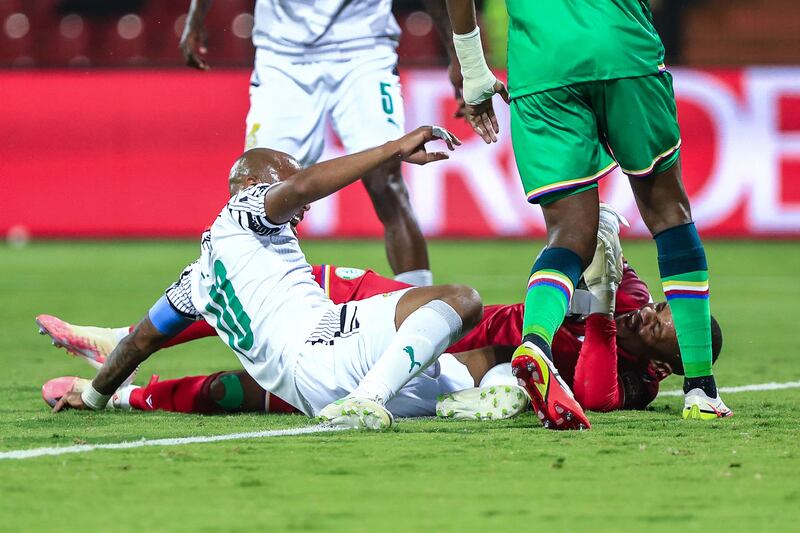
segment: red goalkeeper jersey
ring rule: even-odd
[[[650,365],[618,348],[615,353],[598,353],[610,350],[608,343],[594,342],[584,348],[585,338],[599,338],[603,327],[609,327],[596,320],[585,320],[568,317],[554,337],[552,348],[555,363],[562,377],[574,390],[576,372],[580,366],[582,375],[586,377],[578,386],[577,396],[587,398],[593,410],[640,409],[648,405],[657,395],[660,381],[668,376],[658,372]],[[364,299],[375,295],[410,287],[410,285],[381,276],[373,271],[327,265],[314,265],[313,277],[335,303]],[[524,305],[520,303],[509,305],[490,305],[485,307],[483,319],[475,328],[457,343],[448,348],[448,352],[457,353],[492,345],[515,346],[520,343]],[[626,262],[616,301],[616,314],[620,315],[637,309],[652,300],[647,286]],[[616,360],[616,368],[608,362]]]

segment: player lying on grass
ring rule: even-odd
[[[653,304],[647,287],[628,264],[616,265],[621,253],[617,238],[618,226],[616,214],[606,206],[602,207],[598,246],[592,265],[607,265],[606,274],[590,267],[586,277],[594,296],[588,308],[573,310],[555,336],[553,347],[555,363],[565,382],[574,389],[580,404],[587,409],[602,411],[643,408],[657,396],[659,382],[672,372],[683,374],[677,342],[668,307],[665,303]],[[154,379],[146,387],[124,386],[112,400],[113,407],[200,413],[251,411],[294,412],[294,408],[263,390],[244,372],[239,371],[161,381]],[[445,394],[482,383],[488,371],[500,363],[508,362],[522,326],[523,304],[486,306],[480,323],[460,341],[448,349],[462,365],[447,354],[440,358],[442,381],[439,387],[428,390]],[[37,319],[41,331],[51,336],[53,342],[99,367],[118,342],[132,330],[134,326],[114,329],[74,326],[52,316],[40,315]],[[314,279],[337,304],[409,287],[368,270],[317,265],[312,268]],[[440,411],[470,418],[497,418],[518,413],[516,388],[505,395],[502,388],[495,396],[467,393],[455,394],[446,398]],[[169,342],[165,347],[217,334],[207,323],[199,320]],[[43,389],[45,400],[52,406],[78,377],[52,379]],[[715,319],[712,323],[715,361],[721,349],[721,332]],[[432,414],[436,396],[427,396],[428,411],[420,414]],[[507,369],[505,375],[493,384],[514,383]],[[613,297],[615,321],[609,319]]]
[[[201,240],[201,257],[190,265],[129,335],[118,344],[89,386],[80,391],[72,389],[54,407],[55,412],[66,407],[100,409],[138,365],[200,316],[213,326],[238,357],[248,374],[262,387],[304,413],[342,427],[388,428],[393,422],[386,402],[415,402],[414,383],[406,387],[412,379],[420,382],[431,379],[422,375],[443,351],[476,325],[482,314],[482,304],[476,291],[466,286],[441,286],[406,289],[342,305],[334,304],[311,278],[311,267],[306,261],[290,222],[304,212],[308,205],[357,181],[360,176],[394,159],[422,165],[449,157],[445,152],[426,152],[426,143],[437,138],[445,141],[451,151],[460,141],[444,129],[426,126],[375,148],[301,169],[290,155],[264,149],[246,152],[243,159],[270,159],[258,181],[231,198]]]

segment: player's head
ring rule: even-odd
[[[234,163],[229,174],[229,188],[231,196],[250,186],[260,183],[276,183],[284,180],[303,169],[299,163],[289,154],[275,150],[264,148],[256,148],[245,151]],[[293,229],[301,222],[309,206],[304,206],[290,222]]]
[[[627,352],[652,361],[657,364],[662,363],[668,365],[671,372],[682,375],[684,372],[681,360],[679,346],[670,308],[666,301],[654,304],[647,304],[637,310],[618,317],[616,321],[617,329],[617,345]],[[722,334],[720,325],[712,315],[711,320],[712,358],[715,362],[721,352],[722,344]]]
[[[302,170],[299,164],[291,155],[282,152],[265,148],[254,148],[245,152],[234,162],[229,175],[229,186],[231,197],[243,189],[258,183],[277,183]]]

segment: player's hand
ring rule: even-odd
[[[463,96],[463,77],[461,71],[461,66],[456,57],[453,57],[448,67],[448,76],[454,89],[454,97],[457,107],[453,115],[454,118],[461,118],[465,117],[465,102]]]
[[[194,68],[205,71],[211,69],[205,59],[207,52],[208,35],[204,24],[191,22],[191,17],[187,17],[186,24],[180,42],[179,46],[187,65]]]
[[[497,142],[497,135],[499,132],[499,125],[493,108],[492,99],[492,94],[499,94],[507,104],[510,102],[508,91],[505,86],[501,81],[497,80],[492,88],[491,94],[486,94],[486,99],[477,104],[466,104],[466,115],[469,122],[474,131],[488,144]]]
[[[456,146],[461,145],[461,141],[454,135],[445,129],[437,126],[422,126],[400,138],[396,141],[399,154],[402,160],[410,163],[421,165],[450,158],[447,152],[440,151],[434,152],[428,152],[425,145],[428,141],[439,139],[444,141],[450,151],[454,150]]]
[[[90,408],[84,404],[81,395],[82,391],[74,386],[62,396],[52,409],[53,414],[54,413],[71,408],[73,409],[86,410]]]

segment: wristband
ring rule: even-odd
[[[474,30],[466,34],[453,34],[454,47],[461,66],[461,70],[463,78],[463,96],[466,103],[472,105],[478,104],[490,98],[494,93],[494,86],[497,80],[488,67],[485,59],[480,36],[480,30],[477,26]]]
[[[81,399],[86,406],[94,410],[104,409],[112,395],[105,395],[98,392],[91,383],[90,383],[86,389],[81,393]]]

